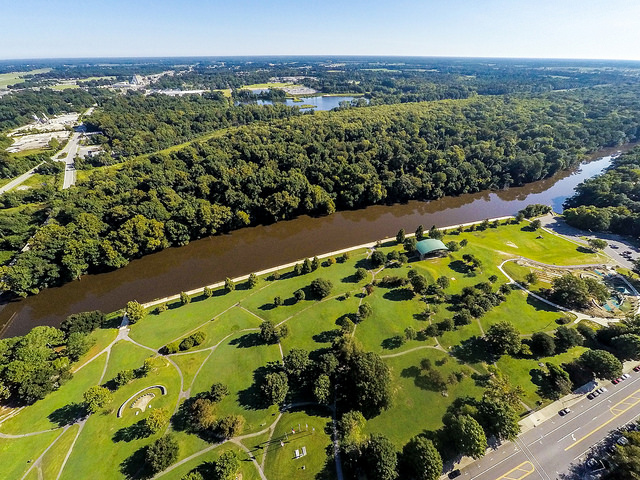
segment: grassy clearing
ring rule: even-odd
[[[528,406],[532,408],[538,405],[542,406],[551,403],[551,401],[540,397],[537,392],[538,388],[532,381],[531,372],[539,367],[538,363],[550,362],[559,365],[566,363],[580,356],[586,349],[585,347],[575,347],[564,353],[550,357],[545,357],[538,360],[532,359],[515,358],[508,356],[502,356],[497,363],[500,370],[508,376],[513,385],[519,385],[523,388],[525,392],[523,400]]]
[[[41,69],[37,69],[29,71],[19,72],[13,72],[2,74],[0,74],[0,88],[6,87],[10,85],[15,85],[24,82],[27,75],[33,75],[41,73],[45,73],[51,70],[50,68],[45,68]]]
[[[269,89],[274,88],[278,89],[287,88],[304,88],[304,86],[302,85],[292,83],[273,82],[261,83],[245,85],[240,89]]]
[[[108,365],[104,379],[105,382],[112,379],[120,371],[128,369],[134,369],[143,365],[145,359],[153,355],[153,352],[142,348],[130,342],[121,340],[112,346]]]
[[[79,430],[79,425],[72,425],[57,439],[55,444],[43,457],[41,461],[42,477],[43,479],[47,480],[56,478],[66,455],[74,440]]]
[[[171,356],[171,360],[177,364],[181,371],[184,377],[185,389],[189,387],[193,381],[196,373],[202,364],[212,352],[209,350],[199,352],[192,353],[185,355],[177,355]]]
[[[384,433],[399,449],[412,437],[421,433],[425,430],[435,430],[442,425],[441,419],[448,406],[456,397],[465,396],[479,397],[482,391],[469,376],[473,372],[467,367],[459,364],[445,353],[434,349],[424,349],[386,360],[392,371],[392,386],[394,393],[394,400],[393,407],[367,422],[367,431],[371,433]],[[434,369],[440,370],[444,376],[463,370],[467,376],[460,382],[448,387],[448,397],[444,397],[441,392],[431,389],[419,372],[420,361],[424,358],[430,359]],[[443,361],[447,361],[443,365],[437,366]]]
[[[71,89],[76,89],[80,88],[78,85],[74,84],[57,84],[50,87],[51,89],[61,91]]]
[[[0,438],[0,464],[2,467],[2,478],[9,479],[20,479],[26,472],[32,464],[27,462],[36,460],[42,453],[60,434],[61,430],[33,436],[14,439],[8,439]]]
[[[279,362],[281,358],[277,345],[266,345],[257,343],[257,333],[236,334],[219,346],[205,364],[200,373],[196,378],[192,388],[192,395],[208,390],[214,382],[220,382],[228,386],[230,394],[218,404],[218,414],[222,416],[233,413],[242,415],[246,418],[245,433],[249,433],[261,430],[269,422],[272,415],[277,411],[277,407],[264,408],[261,404],[259,391],[254,382],[254,370],[265,366],[270,362]]]
[[[314,479],[326,477],[335,478],[335,468],[333,463],[327,463],[326,451],[332,441],[325,431],[327,426],[331,419],[327,412],[319,411],[304,412],[300,410],[284,414],[275,428],[273,437],[267,448],[265,467],[265,474],[267,478]],[[295,458],[295,450],[301,451],[304,446],[308,454],[301,458]],[[279,442],[285,443],[283,448]],[[295,430],[295,435],[291,432]]]
[[[118,332],[116,329],[100,328],[90,334],[90,339],[96,341],[86,354],[82,356],[74,366],[76,368],[82,365],[103,350],[117,337]]]
[[[75,374],[74,377],[56,391],[34,404],[23,409],[19,414],[0,425],[0,432],[11,434],[20,434],[50,429],[60,426],[56,421],[61,421],[65,417],[64,410],[65,406],[83,401],[83,393],[91,386],[97,384],[104,367],[106,357],[104,353],[100,358],[95,360]]]
[[[80,183],[89,180],[92,174],[97,173],[103,172],[104,173],[115,172],[123,168],[127,162],[117,163],[117,164],[99,167],[88,169],[76,170],[76,183]]]

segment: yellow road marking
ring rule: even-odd
[[[533,465],[530,461],[525,461],[516,467],[506,473],[497,479],[495,480],[521,480],[535,471],[535,467]],[[525,472],[520,474],[520,476],[510,476],[512,473],[517,475],[517,472]]]
[[[624,413],[639,403],[640,403],[640,388],[610,408],[613,417],[608,420],[585,435],[577,440],[566,448],[565,451],[567,451],[594,433],[603,428]]]

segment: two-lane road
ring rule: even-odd
[[[461,479],[476,480],[550,480],[560,478],[561,474],[569,472],[571,464],[585,458],[592,446],[605,438],[610,431],[631,422],[640,415],[640,374],[632,373],[630,378],[616,385],[605,384],[609,391],[592,400],[585,398],[572,406],[572,411],[563,417],[559,415],[522,434],[515,442],[509,442],[492,451],[488,452],[486,456],[463,469]]]
[[[58,156],[58,161],[65,161],[65,169],[63,185],[62,189],[66,189],[75,184],[76,177],[75,160],[78,150],[81,133],[77,132],[74,132],[66,145]]]

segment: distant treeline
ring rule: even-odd
[[[576,188],[576,194],[566,201],[564,215],[569,224],[585,230],[604,231],[611,231],[617,233],[636,236],[640,235],[640,146],[614,159],[610,168],[603,174],[585,181]]]
[[[272,222],[302,214],[325,214],[341,209],[414,199],[430,199],[493,188],[503,188],[542,179],[581,160],[586,152],[636,139],[640,136],[640,97],[638,90],[611,87],[550,94],[537,98],[478,97],[465,100],[373,107],[304,115],[233,128],[204,143],[197,143],[168,154],[155,154],[128,162],[121,170],[95,173],[85,184],[59,193],[51,203],[55,219],[35,234],[29,251],[18,254],[16,263],[0,272],[5,288],[21,295],[37,293],[41,288],[77,278],[83,274],[122,267],[132,259],[174,245],[184,245],[190,240],[256,223]],[[164,115],[158,102],[158,119]]]

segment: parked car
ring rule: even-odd
[[[616,444],[617,443],[622,446],[627,445],[629,442],[627,438],[623,436],[621,436],[616,440]]]
[[[640,365],[638,365],[632,369],[635,371],[636,372],[640,371]]]
[[[596,390],[599,394],[603,394],[604,393],[609,391],[604,387],[601,387]]]
[[[625,380],[631,377],[631,375],[627,373],[625,373],[620,377],[624,380]]]
[[[587,398],[590,399],[596,398],[596,397],[600,395],[600,394],[601,393],[596,390],[587,395]]]
[[[459,469],[456,469],[449,473],[448,477],[451,479],[456,478],[461,475],[461,473]]]
[[[561,410],[560,409],[559,414],[560,416],[564,416],[571,412],[572,411],[568,408],[565,408]]]
[[[613,249],[617,249],[619,248],[618,246],[614,244],[612,244],[608,245]]]
[[[617,379],[612,380],[612,384],[614,384],[614,385],[619,383],[623,380],[621,378],[617,378]]]

